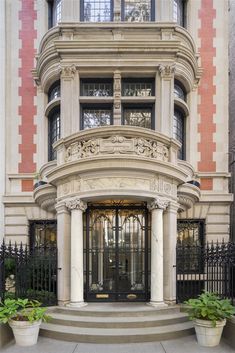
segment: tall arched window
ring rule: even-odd
[[[56,152],[53,148],[53,144],[60,138],[60,109],[61,108],[57,107],[51,111],[48,117],[48,159],[49,161],[57,159],[56,158]]]
[[[61,22],[61,7],[62,0],[48,0],[48,18],[49,28],[56,26],[59,22]]]
[[[181,143],[181,148],[179,149],[178,156],[179,159],[184,160],[185,158],[185,118],[184,113],[179,110],[180,109],[175,108],[174,112],[173,123],[173,137]]]
[[[185,0],[174,0],[173,5],[173,18],[174,22],[178,23],[180,26],[185,27]]]

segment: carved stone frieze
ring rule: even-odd
[[[158,197],[154,199],[148,207],[150,210],[157,209],[161,209],[165,210],[169,204],[169,201],[163,198],[159,197]]]
[[[72,198],[66,201],[66,207],[71,210],[75,210],[74,209],[78,210],[85,211],[87,207],[87,204],[80,199],[76,197],[75,197],[73,198]]]
[[[83,180],[83,188],[82,186],[83,191],[97,190],[106,189],[125,189],[146,190],[150,190],[150,185],[151,181],[148,179],[141,178],[115,177],[105,177],[101,178],[91,178]]]
[[[69,162],[98,155],[109,154],[129,154],[151,158],[162,161],[169,161],[169,151],[168,147],[161,142],[153,140],[141,138],[127,137],[118,135],[116,136],[112,136],[108,138],[93,139],[85,141],[85,140],[74,142],[67,147],[66,152],[65,158],[65,162]]]

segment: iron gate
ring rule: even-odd
[[[235,300],[235,243],[230,242],[214,243],[208,243],[204,245],[191,244],[186,243],[182,240],[178,240],[176,251],[176,262],[177,302],[181,303],[188,299],[197,297],[204,290],[217,293],[221,298],[230,298],[233,303]]]
[[[26,297],[30,299],[37,299],[45,305],[57,305],[57,250],[55,246],[44,246],[32,248],[26,245],[12,245],[10,242],[7,246],[4,241],[0,248],[0,296],[2,299],[7,298],[22,298]]]

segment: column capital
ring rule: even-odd
[[[158,69],[160,73],[161,77],[166,78],[172,78],[174,74],[176,69],[175,64],[171,64],[173,65],[160,65],[159,64]]]
[[[85,211],[87,207],[87,204],[83,201],[77,197],[76,197],[66,200],[66,207],[71,210],[77,209],[75,210]]]
[[[68,208],[66,207],[66,203],[63,201],[58,202],[55,206],[55,207],[57,214],[66,213],[68,213]]]
[[[159,197],[155,198],[148,206],[149,210],[157,209],[161,209],[164,210],[168,207],[169,203],[170,202],[166,199]]]
[[[59,69],[62,79],[63,77],[66,78],[73,78],[76,72],[76,66],[74,65],[69,65],[65,66],[60,66]]]

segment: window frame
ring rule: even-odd
[[[48,4],[48,29],[52,28],[58,25],[58,21],[55,25],[54,16],[54,6],[56,1],[59,1],[57,0],[47,0]],[[62,0],[59,0],[61,4],[62,6]]]
[[[133,23],[147,23],[155,21],[155,2],[154,0],[150,0],[151,7],[150,16],[150,20],[148,21],[140,21],[142,22],[136,21],[131,21]],[[121,21],[124,22],[129,22],[129,21],[125,21],[125,0],[121,0]]]
[[[83,97],[89,97],[101,99],[101,98],[105,99],[106,98],[113,97],[113,79],[111,78],[92,78],[81,78],[80,83],[80,96]],[[83,94],[83,85],[87,83],[104,83],[111,84],[111,91],[112,95],[106,96],[88,96]]]
[[[137,103],[133,103],[129,102],[131,103],[123,103],[122,106],[121,110],[122,110],[121,118],[121,122],[122,126],[138,127],[143,128],[149,130],[155,130],[155,104],[153,103],[141,103],[135,102]],[[146,128],[139,126],[133,125],[129,125],[125,124],[124,113],[125,109],[141,109],[139,108],[144,108],[148,109],[151,108],[151,126],[150,128]]]
[[[53,100],[61,98],[61,89],[60,80],[58,80],[54,82],[50,87],[48,91],[48,95],[47,93],[48,99],[48,103],[52,102]],[[50,96],[54,88],[57,88],[55,87],[59,87],[60,93],[60,95],[56,98],[54,98],[50,99]]]
[[[186,120],[185,113],[176,105],[174,105],[174,112],[172,130],[172,134],[174,139],[181,143],[174,135],[174,121],[176,112],[179,113],[183,123],[182,132],[183,137],[182,140],[183,140],[182,145],[180,150],[179,148],[178,155],[178,159],[182,160],[186,160]],[[179,156],[180,155],[182,156]]]
[[[96,103],[81,103],[80,108],[80,130],[88,130],[92,129],[90,128],[84,129],[84,122],[83,115],[84,109],[110,109],[111,113],[110,119],[110,123],[109,125],[99,126],[95,126],[91,128],[100,128],[107,126],[112,126],[113,124],[113,103],[110,103],[98,102]]]
[[[51,161],[56,160],[56,154],[54,157],[54,151],[52,146],[53,144],[54,143],[60,139],[61,135],[61,115],[60,106],[56,106],[56,107],[52,109],[48,115],[48,161]],[[59,115],[60,120],[59,125],[59,137],[53,142],[52,143],[51,128],[52,120],[58,113]]]
[[[40,225],[44,227],[45,230],[46,228],[46,226],[49,225],[54,225],[56,230],[56,240],[55,245],[48,245],[51,246],[57,246],[57,220],[30,220],[29,223],[29,246],[32,251],[35,247],[35,227],[38,225]],[[41,245],[44,246],[46,245]]]
[[[175,80],[174,83],[174,99],[180,99],[186,103],[187,103],[187,93],[184,86],[183,87],[183,83],[182,85],[181,82],[177,80]],[[175,86],[177,86],[182,90],[184,97],[185,98],[181,98],[175,95]]]
[[[108,21],[84,21],[84,0],[81,0],[80,3],[80,20],[81,22],[90,23],[104,23],[113,22],[114,16],[114,0],[109,0],[110,2],[110,20]]]
[[[178,21],[178,17],[177,15],[177,20],[175,21],[173,17],[174,24],[175,23],[184,28],[186,28],[186,23],[187,25],[186,21],[187,5],[187,0],[173,0],[173,16],[174,14],[174,7],[175,1],[177,2],[177,6],[179,6],[178,3],[180,1],[182,5],[182,18],[181,16],[180,21]],[[181,22],[182,20],[182,24]]]
[[[154,97],[155,95],[155,79],[153,78],[130,78],[126,77],[128,78],[123,78],[121,82],[121,94],[123,98],[130,97],[136,97],[140,99],[143,99],[147,97]],[[151,90],[152,90],[152,94],[149,96],[130,96],[124,95],[124,84],[126,83],[150,83],[152,87]]]

